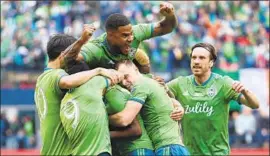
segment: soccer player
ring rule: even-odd
[[[139,71],[137,67],[129,60],[125,60],[117,63],[117,70],[124,75],[123,85],[129,90],[131,90],[131,96],[128,100],[124,109],[120,112],[110,116],[110,124],[117,126],[126,126],[130,124],[134,119],[139,112],[144,122],[145,127],[148,134],[153,144],[155,151],[155,155],[190,155],[186,149],[183,145],[179,131],[178,122],[171,119],[169,115],[173,110],[173,103],[171,98],[167,94],[165,90],[159,83],[152,79],[142,75]]]
[[[111,155],[111,146],[109,128],[108,122],[108,118],[105,105],[103,101],[103,96],[107,89],[111,84],[110,80],[102,76],[95,76],[82,85],[67,92],[61,101],[60,116],[63,126],[70,140],[72,147],[71,155]]]
[[[239,82],[233,80],[227,76],[223,76],[211,72],[211,70],[217,57],[215,49],[211,44],[205,43],[199,43],[192,46],[192,51],[190,55],[191,59],[191,63],[190,65],[193,75],[187,76],[181,76],[167,83],[170,90],[175,96],[178,101],[182,104],[185,109],[185,114],[182,120],[183,133],[184,143],[192,155],[230,155],[230,149],[228,139],[228,122],[229,106],[228,104],[230,100],[236,100],[240,103],[244,104],[251,108],[258,108],[259,106],[258,100],[254,94],[247,89]]]
[[[121,155],[135,155],[146,156],[155,155],[153,150],[154,150],[152,143],[145,129],[144,124],[142,120],[140,115],[138,114],[136,118],[131,125],[130,125],[126,128],[119,130],[119,128],[113,128],[115,129],[110,131],[110,132],[112,140],[112,148]],[[122,111],[125,107],[126,103],[130,97],[131,96],[129,91],[125,89],[118,85],[109,88],[106,93],[104,97],[107,111],[109,115],[112,115]],[[131,134],[135,135],[139,135],[140,136],[130,138]]]
[[[146,61],[145,60],[149,59],[147,55],[141,51],[136,51],[140,43],[145,40],[153,37],[162,35],[170,33],[176,27],[178,22],[174,12],[174,9],[171,3],[166,2],[160,3],[160,14],[166,18],[156,23],[146,24],[140,24],[132,26],[129,20],[126,16],[117,13],[109,16],[105,24],[106,32],[96,39],[90,41],[85,45],[83,47],[79,56],[78,54],[78,60],[84,60],[92,70],[97,67],[114,68],[116,63],[121,60],[127,59],[132,60],[137,64],[141,73],[150,73],[150,63],[146,64],[141,63]]]
[[[83,31],[82,36],[77,40],[71,36],[60,34],[53,36],[49,41],[47,45],[47,53],[49,58],[49,62],[47,67],[43,73],[38,77],[36,86],[35,91],[35,101],[39,116],[40,122],[40,128],[41,132],[42,142],[41,155],[70,155],[71,146],[67,136],[60,120],[60,106],[61,100],[64,95],[64,90],[71,88],[76,87],[84,83],[89,79],[96,75],[104,75],[111,78],[115,82],[117,81],[118,77],[113,73],[107,69],[99,68],[90,71],[86,71],[72,75],[68,75],[62,68],[63,66],[64,58],[68,58],[70,53],[79,53],[81,47],[91,36],[94,28],[88,25],[85,25]]]

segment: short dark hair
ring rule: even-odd
[[[105,25],[106,31],[109,30],[116,30],[121,26],[125,26],[130,24],[130,22],[128,18],[122,14],[118,13],[115,13],[111,15],[107,18]]]
[[[191,49],[190,57],[192,57],[192,53],[195,48],[200,47],[204,48],[205,49],[210,52],[210,60],[213,60],[215,62],[217,58],[217,54],[215,49],[214,46],[208,43],[198,43],[194,45]]]
[[[66,59],[66,60],[65,64],[66,62],[65,70],[69,75],[84,71],[88,70],[90,69],[88,65],[87,65],[85,61],[81,60],[83,61],[79,61],[75,59]]]
[[[52,61],[56,59],[61,53],[63,51],[77,40],[73,37],[69,35],[63,34],[57,34],[53,36],[49,39],[49,40],[47,44],[47,52],[49,59],[49,61]]]

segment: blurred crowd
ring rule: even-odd
[[[34,119],[31,117],[27,115],[17,116],[16,114],[12,119],[8,119],[5,113],[1,112],[1,148],[14,149],[20,149],[35,148],[36,146],[36,136],[34,124]]]
[[[157,72],[165,72],[174,73],[180,70],[189,68],[189,55],[191,47],[198,42],[208,42],[212,44],[216,47],[218,54],[218,59],[216,63],[216,67],[224,71],[233,72],[243,68],[265,68],[269,69],[269,22],[269,1],[172,1],[179,23],[178,27],[170,34],[145,41],[140,47],[146,51],[150,57],[152,65],[152,71]],[[47,62],[46,53],[46,45],[50,36],[56,33],[65,33],[79,38],[84,23],[93,23],[98,29],[94,32],[93,39],[104,32],[104,23],[107,17],[112,13],[122,13],[131,19],[132,24],[156,22],[163,18],[159,13],[159,1],[47,1],[1,1],[1,69],[19,71],[35,70],[42,71]],[[269,110],[261,111],[252,111],[247,108],[243,107],[242,111],[232,111],[229,119],[230,142],[233,147],[249,146],[254,147],[262,147],[269,143]],[[6,119],[5,114],[1,114],[1,147],[10,148],[33,148],[36,144],[36,135],[34,127],[34,120],[27,116],[17,117],[11,121]]]
[[[269,139],[270,135],[269,124],[269,110],[263,110],[253,111],[249,108],[243,105],[241,111],[231,111],[230,113],[229,126],[230,143],[231,147],[251,147],[256,148],[260,147],[269,148]]]
[[[179,20],[179,25],[173,33],[147,41],[141,45],[150,56],[152,63],[152,70],[158,72],[173,72],[183,68],[189,68],[189,57],[190,49],[196,42],[208,42],[214,44],[218,52],[219,58],[215,66],[228,71],[235,71],[241,68],[269,68],[269,1],[207,1],[203,2],[195,1],[172,1],[177,16]],[[77,37],[80,35],[83,23],[92,23],[98,28],[94,35],[94,38],[104,32],[104,22],[111,13],[119,12],[125,14],[131,20],[132,24],[143,23],[156,22],[162,18],[159,13],[159,1],[87,1],[1,1],[1,67],[16,70],[35,69],[39,70],[43,69],[46,63],[46,44],[51,34],[59,33],[66,33]]]

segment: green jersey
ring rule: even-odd
[[[113,149],[114,147],[119,151],[120,155],[126,155],[130,152],[134,151],[134,150],[143,148],[153,150],[152,142],[151,141],[146,131],[142,120],[140,116],[141,115],[137,115],[137,118],[139,122],[142,131],[142,135],[138,138],[122,139],[115,139],[113,143],[112,141]],[[115,85],[109,89],[105,95],[106,107],[107,111],[109,115],[117,113],[122,111],[125,107],[126,103],[130,97],[130,92],[125,89],[119,86],[120,85]]]
[[[41,155],[67,155],[71,154],[71,148],[69,140],[67,135],[64,130],[63,126],[60,119],[60,106],[61,100],[64,94],[59,87],[59,81],[61,77],[68,74],[64,70],[60,69],[51,69],[47,68],[44,73],[39,76],[37,80],[35,91],[35,102],[39,117],[40,121],[40,126],[41,136],[42,140]]]
[[[184,77],[179,77],[175,79],[168,83],[168,87],[174,94],[177,100],[181,103],[185,110],[185,114],[182,120],[182,125],[184,138],[184,142],[191,154],[192,155],[198,154],[201,155],[228,155],[230,150],[228,140],[228,120],[229,106],[228,104],[230,100],[237,100],[240,94],[235,92],[232,88],[232,84],[233,80],[231,78],[212,73],[209,79],[203,84],[199,86],[196,82],[193,75]]]
[[[107,35],[106,33],[102,34],[101,36],[94,40],[91,40],[82,47],[81,52],[84,58],[84,61],[89,65],[90,69],[93,69],[98,67],[109,68],[114,68],[115,64],[116,63],[121,60],[130,59],[128,60],[133,60],[138,47],[141,41],[151,38],[153,35],[153,24],[137,24],[139,25],[132,26],[133,31],[134,39],[131,44],[131,48],[130,52],[126,55],[119,53],[113,53],[109,51],[109,49],[108,44],[106,39]]]
[[[173,104],[171,98],[167,94],[165,90],[159,83],[152,79],[144,76],[143,76],[135,83],[131,92],[131,98],[128,100],[136,101],[143,104],[140,114],[144,122],[145,127],[150,138],[154,146],[155,150],[163,146],[174,144],[183,145],[180,136],[178,122],[177,122],[170,118],[170,114],[173,110]]]
[[[61,103],[60,117],[72,145],[72,155],[97,155],[102,153],[107,152],[111,154],[111,147],[109,131],[108,124],[108,118],[105,106],[103,102],[103,92],[108,86],[108,81],[106,77],[100,76],[95,76],[84,84],[68,92],[64,97]]]

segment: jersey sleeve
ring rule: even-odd
[[[131,91],[131,98],[130,96],[129,101],[134,101],[138,102],[142,104],[144,104],[146,100],[148,95],[149,95],[149,90],[146,86],[140,85],[135,85]]]
[[[239,102],[240,103],[239,99],[242,94],[238,93],[237,92],[233,90],[232,85],[234,81],[233,79],[228,76],[224,76],[223,81],[224,79],[224,89],[223,93],[224,91],[225,101],[226,99],[229,103],[230,100],[234,100]]]
[[[122,91],[115,87],[112,87],[106,92],[105,97],[106,109],[109,115],[117,113],[123,110],[127,101],[128,101],[129,97],[130,96],[122,92]]]
[[[137,40],[142,41],[153,37],[154,25],[155,24],[139,24],[134,26],[133,27],[133,32],[134,36]]]
[[[84,60],[88,65],[91,69],[96,67],[95,66],[100,62],[97,61],[99,61],[101,56],[103,52],[102,48],[101,48],[97,46],[93,43],[90,40],[88,43],[84,45],[81,49],[81,53],[84,59]]]
[[[53,86],[55,86],[55,90],[58,92],[62,92],[62,91],[59,85],[61,78],[65,76],[69,76],[68,75],[64,70],[60,69],[59,69],[56,75],[55,84],[57,84]]]
[[[179,89],[179,81],[180,77],[178,78],[177,78],[173,80],[169,81],[171,82],[166,83],[166,84],[171,92],[176,96]]]

